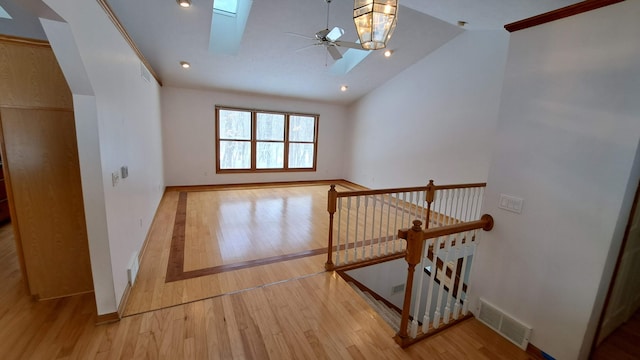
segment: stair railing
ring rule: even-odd
[[[425,224],[425,228],[436,228],[480,219],[480,209],[486,184],[482,183],[445,185],[435,185],[432,179],[426,186],[374,190],[337,191],[335,185],[331,185],[328,195],[329,231],[327,260],[325,266],[326,270],[343,269],[361,266],[403,257],[406,250],[406,244],[397,237],[398,229],[410,227],[412,220],[419,220]]]
[[[493,218],[485,213],[479,220],[462,222],[450,221],[452,224],[434,228],[422,229],[422,221],[414,219],[412,228],[398,230],[398,237],[406,240],[406,252],[405,259],[408,264],[408,271],[400,327],[395,339],[400,346],[405,347],[448,327],[468,316],[468,304],[469,292],[468,283],[471,261],[475,252],[478,230],[490,231],[493,226]],[[417,286],[414,292],[414,275],[417,264],[421,270],[415,282]],[[424,275],[428,272],[427,279]],[[426,283],[426,289],[422,288]]]

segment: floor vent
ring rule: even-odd
[[[524,350],[526,350],[529,340],[532,328],[518,321],[480,298],[480,306],[478,320],[479,320]]]
[[[132,287],[135,282],[139,268],[139,261],[137,252],[134,252],[131,257],[127,271],[127,274],[129,282]]]

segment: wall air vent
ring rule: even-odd
[[[495,307],[491,305],[484,300],[480,298],[480,307],[477,318],[483,323],[497,332],[501,335],[515,344],[524,350],[526,350],[532,329],[528,326],[522,323]]]
[[[402,284],[396,285],[392,287],[391,291],[391,295],[394,295],[398,293],[404,293],[405,289],[405,285],[404,283]]]
[[[141,76],[146,82],[150,83],[151,81],[151,75],[150,73],[144,64],[141,61],[140,66]]]

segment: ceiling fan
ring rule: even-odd
[[[342,58],[342,54],[338,49],[338,47],[353,48],[353,49],[364,50],[359,43],[343,41],[338,40],[344,33],[344,29],[338,27],[334,27],[329,31],[329,13],[330,5],[332,0],[324,0],[327,4],[327,17],[326,28],[315,33],[313,37],[311,37],[300,34],[288,32],[287,34],[305,38],[306,39],[315,40],[315,43],[296,50],[299,51],[316,46],[324,46],[327,50],[329,54],[334,60],[338,60]]]

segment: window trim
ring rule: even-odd
[[[302,172],[317,172],[318,145],[319,121],[320,115],[307,113],[254,109],[217,105],[215,107],[215,150],[216,174],[260,173]],[[241,141],[250,142],[251,154],[250,169],[221,169],[220,165],[220,142],[227,139],[220,139],[219,128],[220,124],[219,117],[220,110],[225,110],[247,112],[251,113],[251,140],[228,139],[234,141]],[[284,115],[284,141],[270,140],[257,140],[257,114],[260,113]],[[257,169],[257,142],[284,143],[283,164],[284,168],[273,168]],[[298,141],[290,141],[289,136],[290,116],[297,116],[310,117],[314,118],[314,138],[312,142]],[[288,168],[289,162],[289,147],[291,143],[296,144],[313,144],[314,148],[313,165],[309,168]]]

